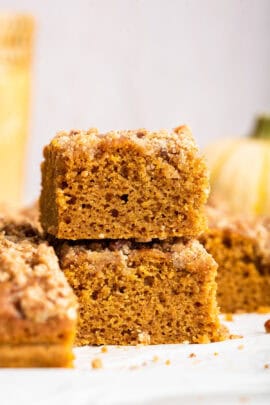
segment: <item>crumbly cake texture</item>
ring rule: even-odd
[[[198,343],[206,343],[226,339],[226,334],[218,319],[218,308],[216,302],[216,284],[215,279],[217,266],[214,260],[197,241],[171,241],[144,243],[122,240],[78,243],[70,242],[60,243],[57,249],[61,267],[78,298],[80,310],[76,345],[104,345],[111,344],[122,345],[179,343],[183,342]]]
[[[209,230],[204,233],[200,238],[200,240],[208,252],[213,255],[218,264],[217,285],[217,299],[222,312],[232,312],[241,311],[252,312],[257,310],[261,307],[270,307],[270,219],[265,217],[255,218],[243,216],[233,216],[217,208],[208,206],[207,210],[209,223]]]
[[[77,300],[59,267],[58,260],[53,248],[46,243],[31,224],[27,223],[12,221],[0,217],[0,367],[69,367],[72,363],[72,345],[75,333],[76,321]]]
[[[163,130],[156,132],[150,132],[144,129],[133,131],[113,131],[102,135],[95,129],[83,131],[59,132],[44,150],[45,159],[42,165],[42,189],[40,201],[41,223],[46,232],[62,239],[124,239],[135,238],[141,241],[150,241],[154,238],[164,239],[176,236],[196,236],[204,230],[206,225],[204,210],[209,188],[208,175],[204,161],[198,154],[197,148],[191,133],[187,127],[181,126],[170,132]]]

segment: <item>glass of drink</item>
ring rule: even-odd
[[[21,202],[23,188],[26,147],[28,135],[30,90],[31,80],[31,66],[33,43],[34,20],[32,16],[19,14],[9,14],[0,12],[0,202],[17,205]]]

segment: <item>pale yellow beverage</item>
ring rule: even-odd
[[[32,16],[17,14],[4,14],[0,13],[0,203],[3,202],[13,204],[17,204],[21,202],[25,172],[25,161],[26,145],[28,137],[29,117],[29,109],[31,78],[31,67],[32,55],[34,22]]]

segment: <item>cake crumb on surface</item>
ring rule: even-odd
[[[270,319],[268,319],[264,324],[265,329],[266,333],[270,333]]]
[[[151,342],[151,338],[149,334],[150,333],[144,332],[140,332],[138,335],[138,342],[139,340],[140,344],[145,345],[149,345]]]
[[[128,368],[131,370],[135,370],[139,368],[139,366],[137,365],[132,365]]]
[[[169,366],[170,364],[171,366],[171,362],[168,358],[165,362],[165,365]]]
[[[224,320],[230,322],[232,322],[234,320],[233,317],[232,313],[226,313],[224,316]]]
[[[237,339],[242,339],[243,337],[243,335],[231,334],[230,334],[229,338],[230,340]]]
[[[214,356],[218,356],[220,354],[218,352],[214,352]]]
[[[102,354],[103,353],[107,353],[108,351],[108,347],[106,346],[102,346],[101,349]]]
[[[157,362],[159,361],[159,357],[156,355],[155,355],[152,360],[152,361],[156,363]]]
[[[193,358],[197,356],[196,355],[195,353],[190,353],[189,356],[189,358]]]
[[[266,369],[270,369],[270,364],[265,364],[264,367]]]
[[[239,350],[243,350],[244,349],[244,345],[242,344],[238,346],[237,349]]]
[[[91,361],[91,365],[93,369],[98,369],[103,368],[103,365],[101,359],[97,358],[95,358]]]

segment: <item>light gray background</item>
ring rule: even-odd
[[[143,127],[155,128],[170,127],[185,123],[190,125],[201,146],[214,139],[226,135],[242,135],[248,132],[255,114],[262,111],[270,111],[270,0],[87,0],[0,0],[0,9],[27,11],[36,15],[38,24],[34,72],[33,104],[27,180],[25,198],[28,203],[39,193],[39,168],[42,146],[60,129],[97,127],[101,130]]]

